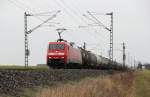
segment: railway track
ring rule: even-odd
[[[0,68],[0,94],[8,94],[16,97],[17,94],[18,96],[19,97],[21,95],[19,91],[23,91],[24,88],[29,88],[37,86],[41,86],[54,85],[57,83],[64,83],[68,81],[77,81],[86,77],[90,77],[103,76],[114,73],[114,71],[110,70],[97,70],[79,69],[58,69],[52,70],[54,69],[40,68]]]

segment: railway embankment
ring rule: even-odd
[[[94,70],[70,69],[59,69],[55,70],[43,69],[0,69],[0,96],[5,97],[9,96],[16,97],[25,97],[27,96],[23,94],[24,90],[29,88],[33,88],[35,89],[39,87],[54,86],[58,84],[56,83],[66,83],[70,81],[79,81],[87,77],[91,77],[104,76],[109,74],[113,74],[115,72],[110,70],[109,71],[103,70]]]

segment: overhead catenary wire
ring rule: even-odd
[[[50,16],[48,15],[57,11],[52,11],[50,12],[44,12],[38,13],[34,13],[35,16]],[[32,15],[32,14],[31,13],[31,15]]]
[[[58,12],[56,10],[54,11],[55,10],[45,12],[41,11],[42,12],[37,12],[35,8],[34,9],[32,4],[32,8],[27,5],[26,4],[27,9],[28,7],[32,13],[32,15],[33,13],[35,17],[43,21],[44,20],[38,17],[39,16],[50,16],[51,12],[52,13]],[[27,1],[29,0],[25,0]],[[34,6],[35,6],[35,5],[34,4]],[[38,8],[39,8],[39,7],[38,6]],[[30,12],[30,14],[31,14],[31,13]]]
[[[30,7],[24,3],[21,2],[17,0],[16,2],[20,4],[21,6],[25,6],[20,8],[24,10],[24,11],[27,10],[31,12],[32,13],[36,13],[35,9],[32,8],[31,10],[31,7]],[[42,19],[36,16],[35,15],[36,19],[37,17],[38,19],[44,21]],[[66,4],[64,2],[63,3],[66,7]],[[93,36],[95,39],[95,36],[94,35],[90,35]],[[54,1],[56,2],[58,1]],[[10,0],[10,1],[11,1],[12,0]],[[57,4],[58,4],[59,3],[57,3]],[[25,8],[24,9],[24,7],[25,7]],[[71,11],[72,11],[72,10],[71,9]],[[75,11],[74,10],[74,12],[75,12]],[[41,12],[41,14],[42,14],[42,13]],[[37,15],[38,15],[38,14],[37,13]],[[82,20],[82,19],[81,18],[81,20]],[[83,22],[84,22],[84,21],[83,20]]]
[[[40,2],[39,3],[43,4],[42,5],[50,10],[54,10],[59,9],[61,8],[52,0],[42,0],[42,3],[41,0],[36,0]]]
[[[37,13],[35,10],[35,9],[32,8],[31,10],[31,7],[30,7],[24,3],[17,0],[14,0],[21,5],[20,7],[18,4],[17,8],[18,7],[24,11],[28,10],[29,11],[32,13]],[[43,14],[46,13],[45,11],[44,13],[36,14],[35,15],[35,17],[42,21],[45,21],[40,18],[36,16],[37,15]],[[12,3],[14,3],[14,1],[10,0],[8,0]],[[91,36],[93,36],[92,34]],[[64,4],[65,4],[65,3],[64,2]],[[23,6],[25,7],[22,7]],[[95,36],[94,37],[95,39]]]
[[[33,9],[29,6],[25,4],[27,3],[23,2],[21,1],[23,0],[13,0],[16,2],[23,7],[25,7],[23,8],[27,10],[24,12],[27,12],[31,14],[32,13],[37,13],[36,10]]]
[[[55,17],[56,17],[56,16],[60,11],[61,10],[57,11],[54,15],[51,15],[53,16],[47,19],[48,20],[42,21],[44,22],[34,28],[28,31],[27,34],[31,33],[34,29],[35,30],[40,27],[44,24],[47,23],[47,22]],[[33,16],[35,15],[30,15]]]
[[[105,13],[101,13],[93,12],[89,11],[94,15],[108,15]]]
[[[13,0],[8,0],[8,1],[21,10],[25,12],[26,11],[27,11],[25,8],[19,5]]]
[[[63,5],[66,6],[66,9],[67,7],[70,11],[71,12],[80,19],[80,21],[84,22],[86,24],[88,23],[84,20],[85,19],[81,17],[82,15],[83,14],[80,14],[79,10],[77,11],[71,7],[63,0],[58,0],[61,2],[62,2]],[[73,4],[72,5],[73,7]],[[74,6],[74,8],[75,8],[75,7]],[[80,16],[80,15],[81,15],[81,16]]]
[[[95,17],[94,18],[93,14],[91,14],[88,10],[87,12],[92,18],[96,20],[99,25],[100,26],[104,27],[106,30],[111,31],[111,29],[107,28],[104,24]]]
[[[99,26],[97,27],[102,26],[103,26],[103,24],[99,24],[96,20],[92,20],[94,19],[87,16],[88,15],[83,14],[84,17],[92,22],[95,22],[93,23],[97,25],[89,24],[85,27],[90,27]],[[103,39],[105,38],[100,36],[102,35],[97,35],[100,37]],[[92,32],[99,34],[101,34],[95,31]],[[80,29],[82,26],[80,27],[79,25]],[[83,25],[83,27],[84,27],[84,26]],[[106,41],[105,40],[105,42],[106,42]]]
[[[56,2],[57,2],[57,1],[56,0]]]
[[[79,8],[78,11],[76,12],[75,10],[72,9],[71,7],[69,7],[70,10],[78,14],[79,13],[82,15],[82,13],[80,12]],[[84,23],[89,25],[86,21],[85,22],[83,18],[80,18]],[[67,6],[67,5],[64,0],[61,0],[63,2],[63,4],[65,4]],[[95,24],[98,24],[98,23],[96,23],[97,22],[91,19],[93,23],[93,21],[95,22]],[[72,3],[73,5],[74,3]],[[95,38],[95,35],[94,35]],[[77,8],[76,8],[77,9]],[[78,12],[78,13],[77,12]]]
[[[83,15],[84,17],[89,20],[95,23],[96,24],[98,24],[96,21],[84,14]]]
[[[104,25],[103,23],[99,21],[96,17],[92,16],[94,15],[90,13],[92,12],[87,11],[87,13],[92,17],[91,19],[88,15],[84,14],[83,15],[84,17],[94,23],[92,24],[88,24],[87,28],[88,26],[91,27],[89,26],[93,27],[96,26],[100,27],[104,27],[106,29],[110,31],[110,29],[105,26]],[[96,33],[98,33],[97,31]],[[94,25],[95,24],[97,25]],[[99,32],[99,34],[100,34],[100,33]]]
[[[108,41],[104,40],[104,37],[101,37],[104,35],[94,35],[97,34],[101,34],[95,31],[91,31],[87,30],[89,32],[91,32],[89,33],[90,35],[91,36],[95,39],[101,39],[101,41],[106,42]],[[82,26],[78,28],[82,28],[87,29],[88,27],[88,29],[92,27],[87,26],[83,27]],[[93,32],[96,34],[91,33]],[[94,29],[92,29],[92,30],[93,30]],[[102,39],[103,39],[103,40],[102,41]]]
[[[68,12],[68,8],[64,8],[66,7],[61,3],[60,4],[61,1],[58,2],[57,0],[53,0],[59,7],[63,9],[70,18],[71,20],[72,20],[78,24],[80,24],[80,23],[76,17],[73,16],[75,15],[71,15],[73,14],[69,11]],[[71,18],[71,17],[72,17],[73,18]]]
[[[109,45],[110,43],[109,57],[110,61],[113,62],[113,12],[104,14],[106,15],[110,15],[111,17],[111,21],[110,28],[106,27],[102,22],[97,19],[97,17],[96,17],[89,11],[86,12],[100,25],[98,26],[101,26],[110,32],[110,41]]]
[[[64,9],[65,9],[66,12],[66,9],[57,1],[55,1],[56,4]],[[69,11],[69,16],[73,17],[72,16]],[[94,36],[92,35],[90,34],[90,36]],[[70,9],[69,7],[68,9]],[[66,7],[66,6],[65,5],[65,7]],[[67,12],[68,14],[68,11]],[[72,11],[71,10],[71,12],[72,12]],[[81,20],[82,20],[82,19],[81,18]],[[95,37],[94,38],[95,40]]]
[[[13,2],[12,0],[7,0],[10,1],[12,3],[17,6],[16,7],[17,7],[25,12],[28,12],[30,15],[31,13],[34,14],[34,13],[37,13],[35,10],[35,9],[31,9],[28,5],[25,4],[25,3],[22,3],[21,1],[18,1],[18,0],[14,0]],[[34,17],[43,22],[45,21],[36,15],[34,15]],[[15,1],[15,2],[14,1]],[[16,2],[16,3],[15,3]],[[19,5],[18,4],[19,4]],[[21,6],[20,6],[21,5]],[[40,14],[39,14],[40,15]],[[49,16],[50,16],[50,15]]]
[[[18,8],[25,12],[26,12],[30,13],[29,12],[33,13],[26,5],[26,8],[24,4],[19,2],[15,0],[14,1],[12,0],[7,0]],[[36,18],[42,21],[44,21],[42,19],[36,16],[35,15]],[[16,4],[16,2],[17,2],[17,3]],[[19,4],[19,5],[18,6],[18,4]],[[21,5],[21,6],[20,7],[20,5]],[[23,8],[23,6],[24,6],[24,7]]]

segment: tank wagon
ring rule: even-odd
[[[114,66],[110,64],[110,60],[107,58],[95,54],[80,47],[76,47],[67,42],[49,42],[47,53],[47,65],[52,68],[84,68],[101,69],[106,69],[106,67],[107,67],[111,68],[109,67]],[[118,65],[120,65],[119,63]],[[117,66],[116,64],[115,66]],[[112,66],[109,66],[110,65]]]

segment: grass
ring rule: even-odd
[[[33,87],[31,88],[27,88],[23,89],[23,93],[20,94],[23,95],[19,97],[35,97],[36,96],[36,92],[38,92],[38,90],[39,90],[43,87]]]
[[[24,97],[150,97],[150,70],[141,70],[143,71],[130,72],[122,73],[111,75],[95,77],[85,78],[81,80],[77,81],[69,81],[65,83],[60,83],[55,86],[49,86],[44,88],[42,87],[28,89],[24,89]],[[19,69],[24,70],[28,69],[39,70],[48,70],[48,68],[46,67],[31,66],[27,67],[21,66],[0,66],[0,70],[11,69]],[[0,96],[1,97],[7,97],[6,95]]]
[[[43,86],[32,88],[22,90],[24,91],[23,95],[25,95],[22,97],[150,97],[150,71],[146,70],[141,70],[143,71],[138,71],[134,72],[130,71],[131,72],[120,73],[112,75],[107,75],[103,76],[103,75],[96,77],[91,77],[82,79],[78,81],[69,81],[65,83],[57,83],[57,84],[53,86],[41,87]],[[22,66],[0,66],[0,70],[3,69],[28,69]],[[45,69],[42,67],[41,67],[32,66],[27,68],[34,69]],[[9,97],[4,95],[2,95],[0,97]]]
[[[137,97],[150,97],[150,71],[146,70],[142,70],[144,71],[138,71],[136,75],[135,82],[135,90],[136,94],[135,92],[136,96]]]
[[[63,84],[57,87],[54,87],[44,88],[41,90],[39,92],[36,97],[134,97],[133,89],[133,80],[134,76],[133,73],[129,73],[131,72],[127,73],[116,74],[112,76],[102,76],[95,78],[87,78],[77,83],[78,82],[73,83]]]
[[[27,66],[29,67],[21,66],[8,66],[10,65],[6,66],[2,66],[1,64],[0,69],[0,70],[5,69],[19,69],[23,70],[32,69],[47,69],[49,68],[45,66],[41,67],[43,66]]]

